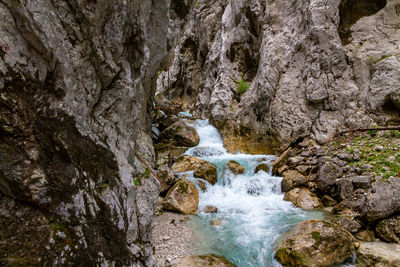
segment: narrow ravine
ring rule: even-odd
[[[255,175],[254,170],[259,163],[270,163],[275,157],[271,155],[230,154],[224,149],[221,137],[216,128],[209,124],[207,120],[197,120],[194,125],[200,137],[200,143],[195,147],[189,149],[185,154],[198,157],[208,161],[217,166],[218,174],[218,181],[215,185],[207,184],[207,189],[204,193],[199,189],[199,215],[191,217],[190,224],[201,240],[197,248],[199,253],[215,253],[226,257],[239,266],[281,266],[274,259],[274,246],[282,235],[298,222],[312,218],[324,218],[323,212],[307,212],[295,207],[289,202],[284,201],[280,188],[281,179],[261,170]],[[246,170],[244,174],[235,175],[225,166],[231,159],[240,163]],[[218,208],[218,213],[208,214],[201,212],[206,205],[212,205]],[[197,186],[196,179],[190,171],[179,175],[187,175]],[[211,220],[221,220],[221,226],[211,226]]]

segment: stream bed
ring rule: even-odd
[[[190,148],[185,154],[197,157],[208,161],[217,166],[218,174],[218,181],[214,186],[203,180],[207,185],[207,189],[204,193],[199,188],[199,216],[192,216],[189,222],[199,239],[198,250],[199,254],[213,253],[225,256],[239,267],[252,266],[282,266],[274,259],[275,247],[276,243],[282,235],[299,222],[310,219],[324,219],[324,213],[319,211],[305,211],[295,207],[292,203],[283,200],[283,195],[280,188],[281,177],[276,177],[261,170],[255,175],[254,170],[259,163],[271,164],[275,157],[271,155],[230,154],[224,149],[221,137],[217,129],[205,120],[196,120],[195,127],[200,137],[200,143],[195,147]],[[225,166],[231,159],[240,163],[246,170],[244,174],[235,175]],[[218,213],[208,214],[201,212],[206,205],[212,205],[218,208]],[[180,173],[186,176],[198,186],[192,172]],[[216,219],[221,220],[221,226],[212,226],[211,221]]]

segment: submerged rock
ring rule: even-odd
[[[237,266],[235,265],[225,258],[225,257],[213,254],[209,254],[205,255],[194,255],[186,257],[185,258],[176,260],[171,263],[171,267],[202,267],[206,266],[213,267],[233,267]]]
[[[245,172],[245,168],[237,162],[233,160],[230,160],[227,164],[227,168],[232,171],[235,175],[242,174],[246,173]]]
[[[328,222],[317,220],[309,220],[300,223],[287,233],[279,245],[275,257],[283,266],[305,266],[309,267],[330,266],[337,263],[342,263],[350,256],[354,248],[353,245],[353,238],[351,234],[337,225]]]
[[[218,208],[214,206],[210,205],[207,205],[207,206],[203,208],[203,212],[206,213],[216,213],[218,212]]]
[[[222,224],[222,220],[220,219],[212,219],[210,224],[213,226],[218,226]]]
[[[165,198],[164,204],[164,208],[167,210],[179,212],[183,214],[194,214],[198,212],[198,208],[199,198],[198,191],[193,183],[184,178],[176,183],[168,192]]]
[[[176,160],[172,167],[173,172],[177,172],[194,171],[194,176],[200,178],[202,178],[208,181],[209,183],[214,184],[217,182],[217,170],[216,166],[204,160],[195,157],[184,155]]]
[[[284,198],[284,200],[292,202],[295,206],[305,210],[308,210],[322,207],[322,205],[321,201],[315,194],[311,193],[308,189],[304,188],[295,188],[285,193]]]
[[[357,251],[357,259],[356,261],[357,267],[368,267],[372,266],[383,267],[389,266],[391,267],[400,266],[400,245],[396,244],[390,244],[382,242],[366,242],[361,244]]]

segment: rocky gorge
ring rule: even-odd
[[[279,265],[275,259],[285,266],[329,266],[349,259],[358,266],[399,266],[400,215],[400,137],[398,129],[400,119],[400,4],[393,0],[363,0],[239,1],[227,0],[87,1],[1,0],[0,8],[0,266],[75,265],[116,266],[226,266]],[[257,241],[257,248],[223,247],[198,255],[192,243],[188,253],[178,252],[175,259],[168,259],[156,251],[169,239],[158,235],[161,226],[177,228],[170,232],[179,235],[181,231],[190,238],[176,238],[180,250],[195,233],[184,225],[208,231],[232,244],[237,240],[244,242],[243,233]],[[164,211],[181,213],[189,217],[170,215],[153,220],[154,215],[163,216]],[[204,146],[204,134],[214,134]],[[266,252],[257,258],[254,251]],[[238,258],[233,257],[230,250],[238,253]],[[364,131],[351,131],[359,128],[369,128]]]

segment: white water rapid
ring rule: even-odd
[[[306,212],[293,206],[290,202],[284,201],[280,188],[280,183],[282,178],[260,171],[256,175],[254,171],[255,167],[262,162],[269,164],[275,156],[266,155],[230,154],[224,149],[221,137],[216,128],[209,124],[207,120],[197,120],[195,126],[200,138],[200,142],[198,146],[189,149],[185,154],[199,157],[216,165],[218,170],[218,182],[214,185],[207,184],[207,192],[202,192],[199,188],[199,211],[199,216],[193,216],[190,222],[200,239],[199,253],[213,253],[225,256],[239,267],[250,266],[282,266],[273,259],[275,243],[281,236],[298,222],[312,218],[323,218],[323,212]],[[234,160],[240,163],[247,170],[244,174],[236,176],[225,167],[229,160]],[[207,205],[212,205],[218,207],[218,213],[208,215],[200,211]],[[223,223],[219,226],[211,226],[210,222],[214,219],[221,219]],[[184,173],[197,185],[192,173]]]

